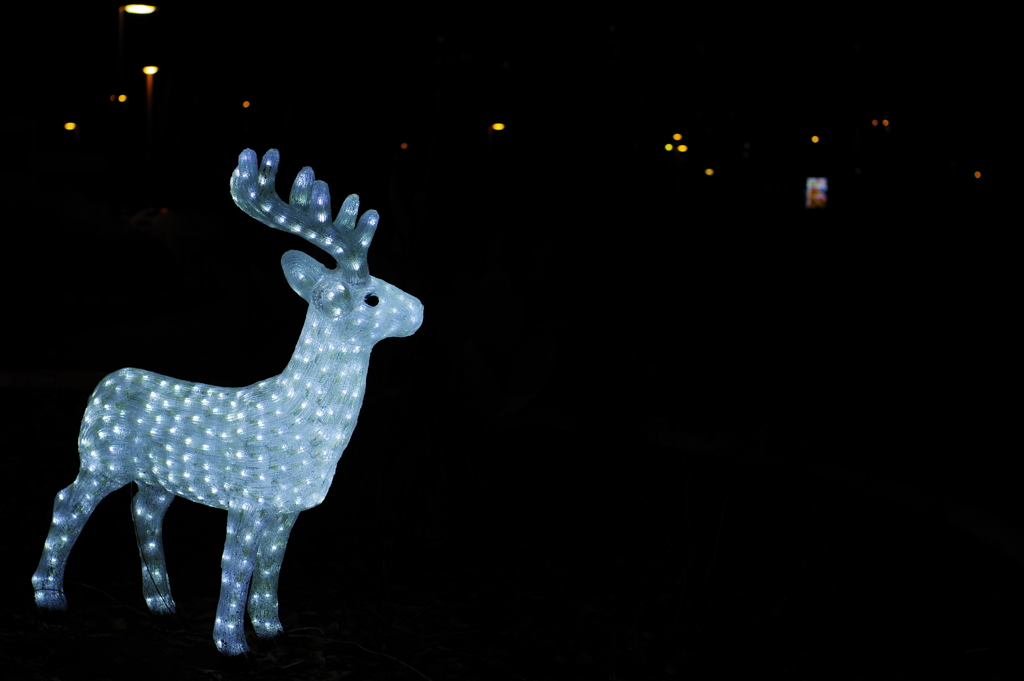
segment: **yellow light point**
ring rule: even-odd
[[[408,144],[404,142],[400,144],[400,148],[402,149],[406,149],[408,148]]]
[[[688,150],[688,146],[683,144],[677,146],[677,150],[681,152],[685,152]]]
[[[242,107],[245,108],[249,108],[251,104],[250,101],[246,100],[242,102]]]
[[[77,128],[76,123],[72,122],[68,122],[64,124],[64,129],[69,131],[74,130]]]
[[[145,66],[142,70],[144,74],[150,75],[154,74],[158,72],[158,67],[154,66]]]
[[[499,130],[503,130],[506,126],[502,123],[495,123],[491,125],[492,129],[497,131]]]
[[[682,139],[682,135],[678,133],[672,135],[672,139],[678,141]]]
[[[871,123],[872,125],[877,127],[878,123],[878,120],[876,119],[872,119]]]
[[[708,168],[704,170],[706,176],[711,176],[714,174],[714,170],[712,168]]]
[[[151,14],[157,10],[157,6],[138,4],[129,4],[124,7],[125,12],[135,14]]]
[[[669,143],[664,145],[665,150],[670,151],[672,151],[674,147],[673,146],[673,145]]]
[[[127,101],[127,96],[123,94],[122,94],[118,96],[118,102],[122,103]]]
[[[811,139],[812,143],[818,143],[819,141],[819,137],[815,135],[816,136],[812,136]]]
[[[981,176],[981,175],[980,171],[975,171],[974,176],[976,178],[980,178]]]
[[[882,125],[886,127],[890,126],[889,125],[889,120],[887,119],[883,119],[882,121]]]

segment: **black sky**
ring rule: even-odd
[[[819,127],[849,127],[863,118],[890,117],[897,131],[937,158],[950,155],[967,164],[997,162],[989,147],[998,139],[1010,83],[1004,80],[1012,52],[989,17],[917,15],[867,7],[842,13],[810,10],[752,16],[737,12],[688,10],[645,17],[594,13],[554,21],[540,13],[479,12],[438,16],[363,11],[349,7],[293,12],[288,8],[234,13],[222,8],[196,13],[193,7],[172,2],[150,16],[126,16],[123,85],[141,108],[144,63],[158,63],[157,101],[165,118],[171,109],[183,117],[208,117],[213,126],[244,97],[268,109],[289,108],[310,118],[310,125],[349,121],[364,135],[391,137],[394,128],[412,135],[430,119],[438,89],[454,88],[465,97],[459,103],[468,115],[506,118],[546,132],[577,122],[598,121],[607,130],[646,142],[677,122],[698,119],[703,125],[742,127],[771,141]],[[8,47],[8,115],[38,120],[40,144],[51,141],[50,128],[81,118],[83,138],[110,112],[106,99],[117,87],[117,9],[79,5],[44,18],[32,13],[10,19],[8,25],[22,27],[24,39]]]
[[[431,15],[280,5],[269,11],[231,5],[198,13],[192,6],[166,4],[151,17],[126,17],[124,69],[129,106],[120,110],[108,100],[117,84],[117,9],[78,5],[61,14],[7,16],[24,39],[6,44],[8,147],[24,151],[7,165],[15,183],[23,166],[78,156],[100,163],[125,136],[125,191],[110,200],[126,216],[148,207],[194,203],[221,214],[231,212],[226,179],[243,147],[282,149],[282,178],[310,164],[339,197],[354,190],[393,220],[396,194],[412,205],[423,196],[435,230],[462,221],[458,240],[439,246],[450,262],[471,269],[491,236],[484,226],[501,224],[518,249],[538,231],[553,242],[563,281],[576,277],[583,289],[605,276],[618,297],[606,301],[573,289],[575,320],[603,319],[611,309],[641,320],[671,305],[700,318],[699,328],[737,319],[777,298],[785,308],[763,313],[773,320],[824,329],[829,341],[801,336],[813,352],[776,337],[737,371],[777,364],[775,350],[802,360],[801,374],[815,379],[817,360],[870,384],[862,367],[926,392],[946,375],[929,373],[937,359],[975,347],[1000,340],[994,314],[1007,294],[1001,287],[1003,223],[982,219],[985,208],[1000,209],[1005,195],[977,193],[977,186],[1007,187],[1013,170],[1009,71],[1014,51],[991,17],[898,14],[884,7],[763,14],[688,9],[656,16],[587,14],[556,20],[538,12]],[[802,222],[801,183],[807,175],[829,175],[837,211],[851,220],[828,230]],[[142,64],[157,63],[154,165],[135,162],[144,148]],[[996,352],[963,363],[962,382],[999,372]],[[694,146],[689,156],[672,162],[661,148],[677,130]],[[485,165],[486,127],[497,120],[508,124],[491,151],[503,162]],[[656,332],[649,356],[672,357],[676,335]],[[61,126],[70,119],[81,125],[78,148]],[[853,365],[845,359],[847,336],[860,345]],[[698,184],[712,165],[723,182]],[[750,308],[717,307],[721,294]],[[445,301],[441,282],[422,296]],[[986,185],[971,185],[973,169],[984,169]],[[49,198],[68,210],[79,196]],[[727,220],[720,212],[738,205],[746,212]],[[869,122],[891,118],[891,135]]]

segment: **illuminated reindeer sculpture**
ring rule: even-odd
[[[357,222],[358,196],[348,196],[332,225],[328,187],[307,166],[298,174],[286,205],[273,189],[280,154],[270,149],[258,167],[255,152],[245,149],[231,178],[231,193],[238,207],[267,226],[298,234],[335,257],[337,267],[330,270],[305,253],[289,250],[281,260],[288,283],[310,306],[291,361],[280,375],[243,388],[223,388],[179,380],[136,369],[124,368],[106,377],[92,393],[79,433],[80,469],[76,480],[56,496],[51,524],[38,568],[32,578],[36,603],[45,622],[67,606],[62,583],[68,555],[94,508],[105,496],[129,483],[138,483],[132,507],[142,564],[143,592],[150,611],[158,617],[175,613],[161,539],[163,516],[175,496],[228,510],[227,533],[222,560],[222,583],[214,630],[215,646],[229,656],[248,652],[243,628],[246,608],[257,636],[271,638],[282,633],[278,612],[277,584],[289,534],[300,512],[315,507],[325,499],[340,458],[355,427],[363,398],[371,349],[380,339],[412,335],[422,323],[423,309],[418,299],[368,274],[366,254],[378,222],[376,211],[365,212]]]

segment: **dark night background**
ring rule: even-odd
[[[344,9],[202,10],[174,2],[151,16],[126,16],[120,75],[116,6],[81,6],[60,15],[7,14],[2,110],[5,241],[2,397],[6,493],[0,612],[0,665],[19,678],[306,678],[655,679],[667,678],[1006,679],[1020,668],[1024,507],[1017,492],[1018,371],[1013,226],[1017,222],[1014,46],[990,15],[899,15],[883,6],[827,13],[808,5],[785,15],[685,9],[646,18],[590,12],[565,20],[537,12],[420,13]],[[257,224],[230,201],[228,177],[246,148],[281,150],[280,194],[306,164],[332,188],[335,209],[353,191],[382,217],[369,257],[373,273],[423,300],[426,320],[417,335],[377,346],[360,423],[325,503],[299,518],[282,572],[281,615],[291,639],[270,651],[255,645],[250,668],[225,665],[211,643],[225,513],[179,500],[166,516],[167,556],[185,633],[154,630],[143,608],[126,488],[98,508],[68,563],[70,627],[56,635],[37,631],[29,578],[39,558],[54,494],[77,473],[76,433],[88,395],[102,376],[127,365],[224,387],[246,385],[281,372],[295,344],[306,308],[280,274],[281,253],[311,245]],[[828,207],[805,210],[802,189],[807,176],[829,177]],[[155,64],[152,131],[147,136],[144,65]],[[677,132],[689,151],[665,151]]]

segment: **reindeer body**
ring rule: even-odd
[[[256,173],[254,153],[246,149],[232,178],[232,195],[243,210],[270,226],[299,234],[335,255],[339,267],[331,271],[306,254],[291,250],[282,258],[286,277],[297,293],[309,302],[309,311],[293,356],[282,375],[242,388],[225,388],[187,382],[136,369],[122,369],[106,377],[91,396],[79,434],[80,468],[76,481],[57,495],[50,531],[33,582],[37,606],[44,612],[67,609],[62,577],[69,552],[95,506],[109,493],[133,481],[140,487],[132,506],[142,561],[144,597],[155,615],[171,615],[174,611],[161,539],[162,518],[174,496],[228,510],[227,537],[222,562],[222,588],[214,631],[216,646],[228,655],[245,654],[244,621],[246,606],[257,635],[270,638],[281,633],[277,602],[277,580],[289,533],[299,512],[321,504],[328,492],[337,464],[354,429],[363,399],[370,352],[379,339],[413,334],[422,321],[422,304],[415,298],[367,273],[365,253],[378,219],[371,210],[355,225],[358,197],[348,197],[332,227],[327,189],[306,167],[297,178],[287,205],[272,190],[278,157],[273,149],[264,158],[262,172]]]

